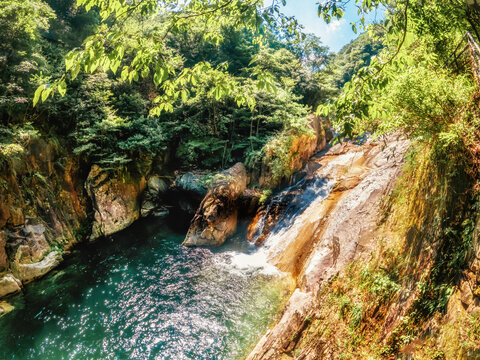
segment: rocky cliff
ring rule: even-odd
[[[42,276],[60,263],[62,256],[73,244],[86,239],[94,240],[122,230],[139,218],[142,202],[155,201],[155,197],[165,189],[151,175],[147,184],[146,176],[132,175],[127,172],[106,172],[96,165],[91,166],[70,153],[55,140],[37,136],[28,139],[22,152],[1,161],[0,190],[0,298],[19,291],[24,284]],[[145,189],[148,195],[146,200],[141,196]],[[148,210],[145,214],[153,210],[155,206]]]
[[[289,300],[279,321],[259,342],[246,359],[279,359],[287,355],[293,357],[295,348],[304,330],[308,328],[310,319],[316,307],[316,299],[323,284],[335,277],[341,270],[346,268],[352,260],[370,246],[380,212],[379,206],[383,197],[388,194],[400,173],[403,157],[408,146],[405,140],[392,139],[385,149],[380,143],[370,142],[362,146],[345,143],[334,147],[323,156],[313,159],[309,165],[312,170],[310,178],[326,179],[322,186],[325,194],[318,193],[305,209],[303,207],[289,226],[275,230],[274,226],[269,226],[270,234],[257,233],[257,237],[266,236],[264,246],[269,248],[269,260],[281,270],[293,274],[297,280],[297,288]],[[282,218],[282,211],[273,218],[279,222]],[[268,214],[263,215],[268,218]]]
[[[269,250],[271,262],[296,276],[297,286],[278,321],[260,340],[247,359],[430,359],[463,360],[480,358],[480,276],[478,244],[480,231],[478,196],[478,178],[465,163],[438,157],[438,151],[426,144],[414,144],[404,162],[408,143],[390,138],[386,145],[370,143],[360,146],[346,144],[332,148],[326,155],[314,161],[320,166],[313,176],[331,179],[323,187],[329,195],[316,197],[288,227],[279,228],[274,223],[285,221],[283,214],[291,210],[278,206],[269,218],[266,208],[259,221],[260,227],[253,223],[253,241],[262,236],[264,244]],[[262,219],[273,221],[269,226],[264,226]]]

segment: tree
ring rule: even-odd
[[[151,77],[160,94],[155,100],[158,105],[152,110],[152,114],[173,110],[172,103],[178,98],[188,99],[189,94],[188,87],[196,84],[200,73],[223,71],[221,67],[213,67],[209,62],[199,62],[189,67],[178,55],[177,50],[168,45],[171,34],[184,33],[194,29],[202,29],[201,41],[219,45],[223,40],[222,29],[229,27],[236,30],[244,30],[259,34],[264,25],[278,23],[287,28],[290,33],[298,34],[298,23],[286,20],[280,12],[279,4],[275,1],[269,6],[263,8],[263,2],[258,0],[236,0],[190,1],[180,4],[175,0],[166,0],[162,1],[146,0],[129,1],[123,0],[78,0],[78,4],[84,6],[87,11],[93,8],[98,9],[102,22],[95,34],[86,39],[82,49],[71,51],[66,58],[66,74],[52,83],[43,85],[38,88],[34,98],[34,104],[56,92],[65,94],[66,80],[75,79],[80,72],[93,73],[99,68],[114,73],[120,72],[122,80],[137,81],[141,78]],[[251,93],[242,93],[235,90],[234,82],[228,85],[221,83],[214,90],[218,98],[234,93],[236,104],[253,106],[254,98]],[[271,77],[265,73],[259,72],[254,75],[258,79],[257,87],[272,88]]]

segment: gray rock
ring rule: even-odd
[[[144,200],[142,203],[141,207],[140,214],[142,217],[146,217],[150,215],[155,210],[157,206],[156,205],[153,201],[149,200]]]
[[[189,172],[182,175],[176,179],[174,185],[177,189],[194,193],[203,197],[207,194],[208,190],[208,186],[206,180],[206,175],[197,174]]]
[[[151,176],[147,182],[147,191],[153,194],[157,195],[164,192],[168,189],[168,187],[167,183],[163,179],[158,176]]]

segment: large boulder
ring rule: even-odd
[[[157,215],[161,215],[168,214],[168,210],[162,206],[162,196],[168,189],[168,185],[166,181],[159,176],[155,175],[148,179],[146,188],[143,195],[142,203],[140,212],[142,217],[148,216],[152,214]]]
[[[212,181],[212,186],[201,203],[192,221],[183,245],[190,246],[218,246],[224,243],[228,236],[232,235],[236,231],[238,212],[237,201],[246,188],[247,184],[247,175],[246,170],[243,164],[238,163],[231,168],[215,176]]]
[[[140,198],[142,193],[146,186],[146,182],[145,178],[125,180],[122,175],[115,176],[105,171],[96,165],[93,165],[86,181],[86,190],[92,202],[94,210],[94,220],[90,240],[94,240],[104,236],[108,236],[126,228],[139,218],[140,214]]]

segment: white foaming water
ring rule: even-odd
[[[334,184],[332,181],[316,181],[303,195],[307,194],[313,201],[305,208],[300,208],[299,211],[286,215],[294,217],[295,221],[289,226],[283,226],[283,219],[281,218],[277,225],[267,237],[261,249],[260,250],[264,253],[267,261],[272,261],[275,257],[283,252],[290,243],[293,240],[297,237],[300,230],[311,217],[311,212],[316,210],[317,208],[329,194]]]
[[[311,185],[307,186],[301,194],[296,195],[297,200],[295,204],[289,204],[282,214],[275,227],[267,237],[263,245],[257,248],[252,244],[247,252],[231,251],[225,251],[215,255],[215,260],[216,264],[240,275],[254,275],[281,276],[282,272],[277,267],[272,264],[272,260],[287,247],[291,240],[297,236],[299,230],[312,210],[326,198],[330,192],[333,186],[333,182],[325,179],[316,179]],[[301,180],[300,182],[284,190],[271,201],[280,200],[301,185],[305,180]],[[261,228],[265,222],[265,217],[268,216],[268,209],[261,221]]]
[[[234,252],[234,251],[222,253],[222,256],[217,257],[218,265],[227,267],[229,270],[238,274],[251,275],[261,275],[274,276],[282,274],[276,267],[268,262],[267,253],[260,248],[248,253]]]
[[[298,235],[301,229],[308,225],[306,223],[317,217],[311,215],[316,212],[321,204],[328,196],[334,185],[338,179],[329,177],[335,175],[335,170],[340,166],[350,166],[363,155],[361,152],[347,152],[334,158],[321,168],[320,173],[324,176],[330,176],[323,178],[319,177],[300,194],[295,196],[295,203],[289,204],[278,220],[277,223],[255,255],[257,261],[264,261],[269,264],[280,254],[284,251],[287,247]],[[300,182],[284,190],[273,199],[266,211],[264,216],[260,221],[260,235],[262,231],[272,203],[279,200],[286,196],[289,192],[296,189],[305,180],[301,180]]]

